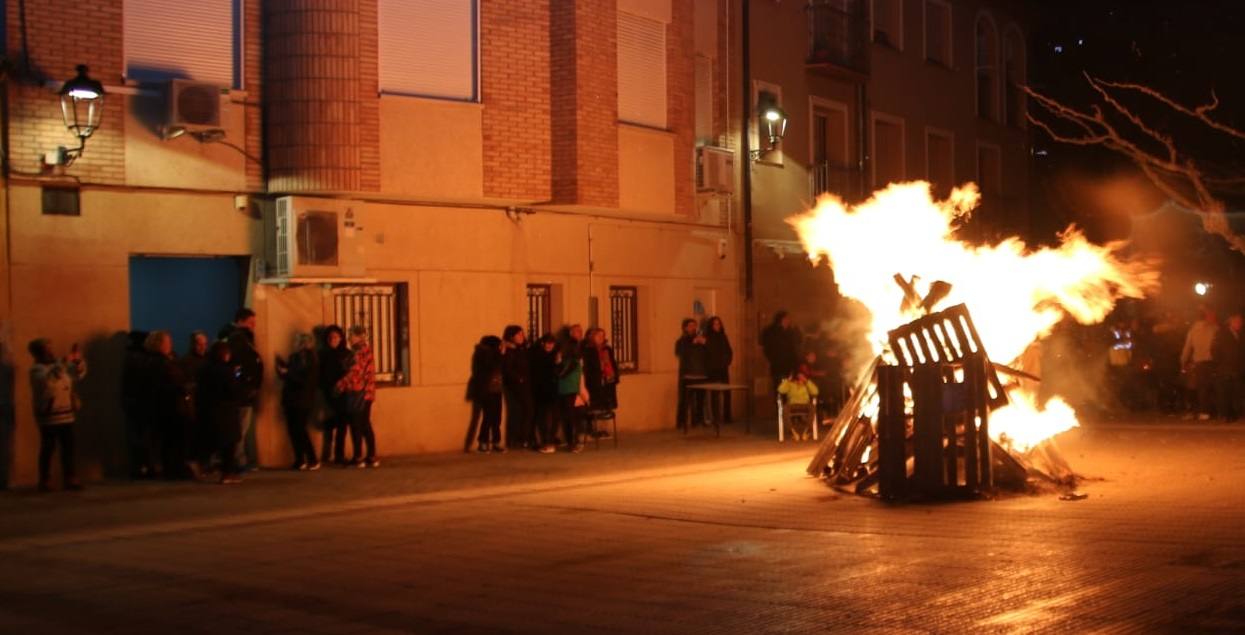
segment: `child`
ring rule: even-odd
[[[778,389],[779,394],[785,397],[784,416],[794,439],[798,441],[810,438],[810,430],[813,416],[812,403],[819,393],[816,384],[808,379],[805,369],[801,368],[791,376],[783,380]]]
[[[59,362],[53,353],[50,340],[37,338],[28,344],[28,350],[35,360],[30,372],[34,414],[40,430],[41,441],[39,457],[39,490],[50,491],[50,462],[57,445],[59,445],[64,487],[69,490],[83,489],[76,477],[74,455],[74,425],[79,405],[75,385],[86,375],[86,365],[76,344],[72,346],[69,355]]]

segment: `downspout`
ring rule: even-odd
[[[741,106],[741,156],[742,160],[741,181],[741,193],[743,213],[745,299],[748,303],[754,299],[752,192],[750,147],[751,92],[750,35],[750,0],[741,0],[740,26],[742,39],[741,46],[742,101]]]

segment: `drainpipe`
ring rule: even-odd
[[[752,187],[749,131],[752,107],[751,103],[750,68],[750,25],[749,10],[750,0],[741,0],[740,26],[742,35],[741,50],[741,63],[742,85],[741,150],[742,165],[741,184],[741,193],[743,213],[745,300],[750,303],[754,297],[752,198]]]

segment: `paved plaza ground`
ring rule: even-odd
[[[1083,485],[1087,500],[1062,501],[1052,494],[953,504],[892,506],[835,492],[802,472],[813,449],[728,429],[723,436],[642,434],[578,455],[446,455],[387,461],[380,470],[324,470],[316,473],[260,472],[237,487],[156,483],[96,485],[82,493],[0,494],[0,633],[317,633],[638,632],[651,633],[868,632],[1245,632],[1245,426],[1168,423],[1090,425],[1059,438],[1064,453],[1082,473],[1101,478]]]

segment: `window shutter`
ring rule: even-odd
[[[125,0],[123,19],[124,52],[127,78],[148,81],[183,78],[235,87],[241,86],[240,72],[235,77],[235,0],[195,0],[191,2],[169,2],[165,0]]]
[[[715,141],[713,131],[714,96],[713,91],[713,61],[709,57],[697,55],[695,59],[695,132],[697,138],[711,143]]]
[[[659,128],[666,128],[667,106],[666,34],[663,22],[623,12],[617,12],[618,48],[618,116],[621,121]]]
[[[476,100],[476,13],[474,0],[378,0],[378,27],[379,87],[381,92],[461,100]]]

